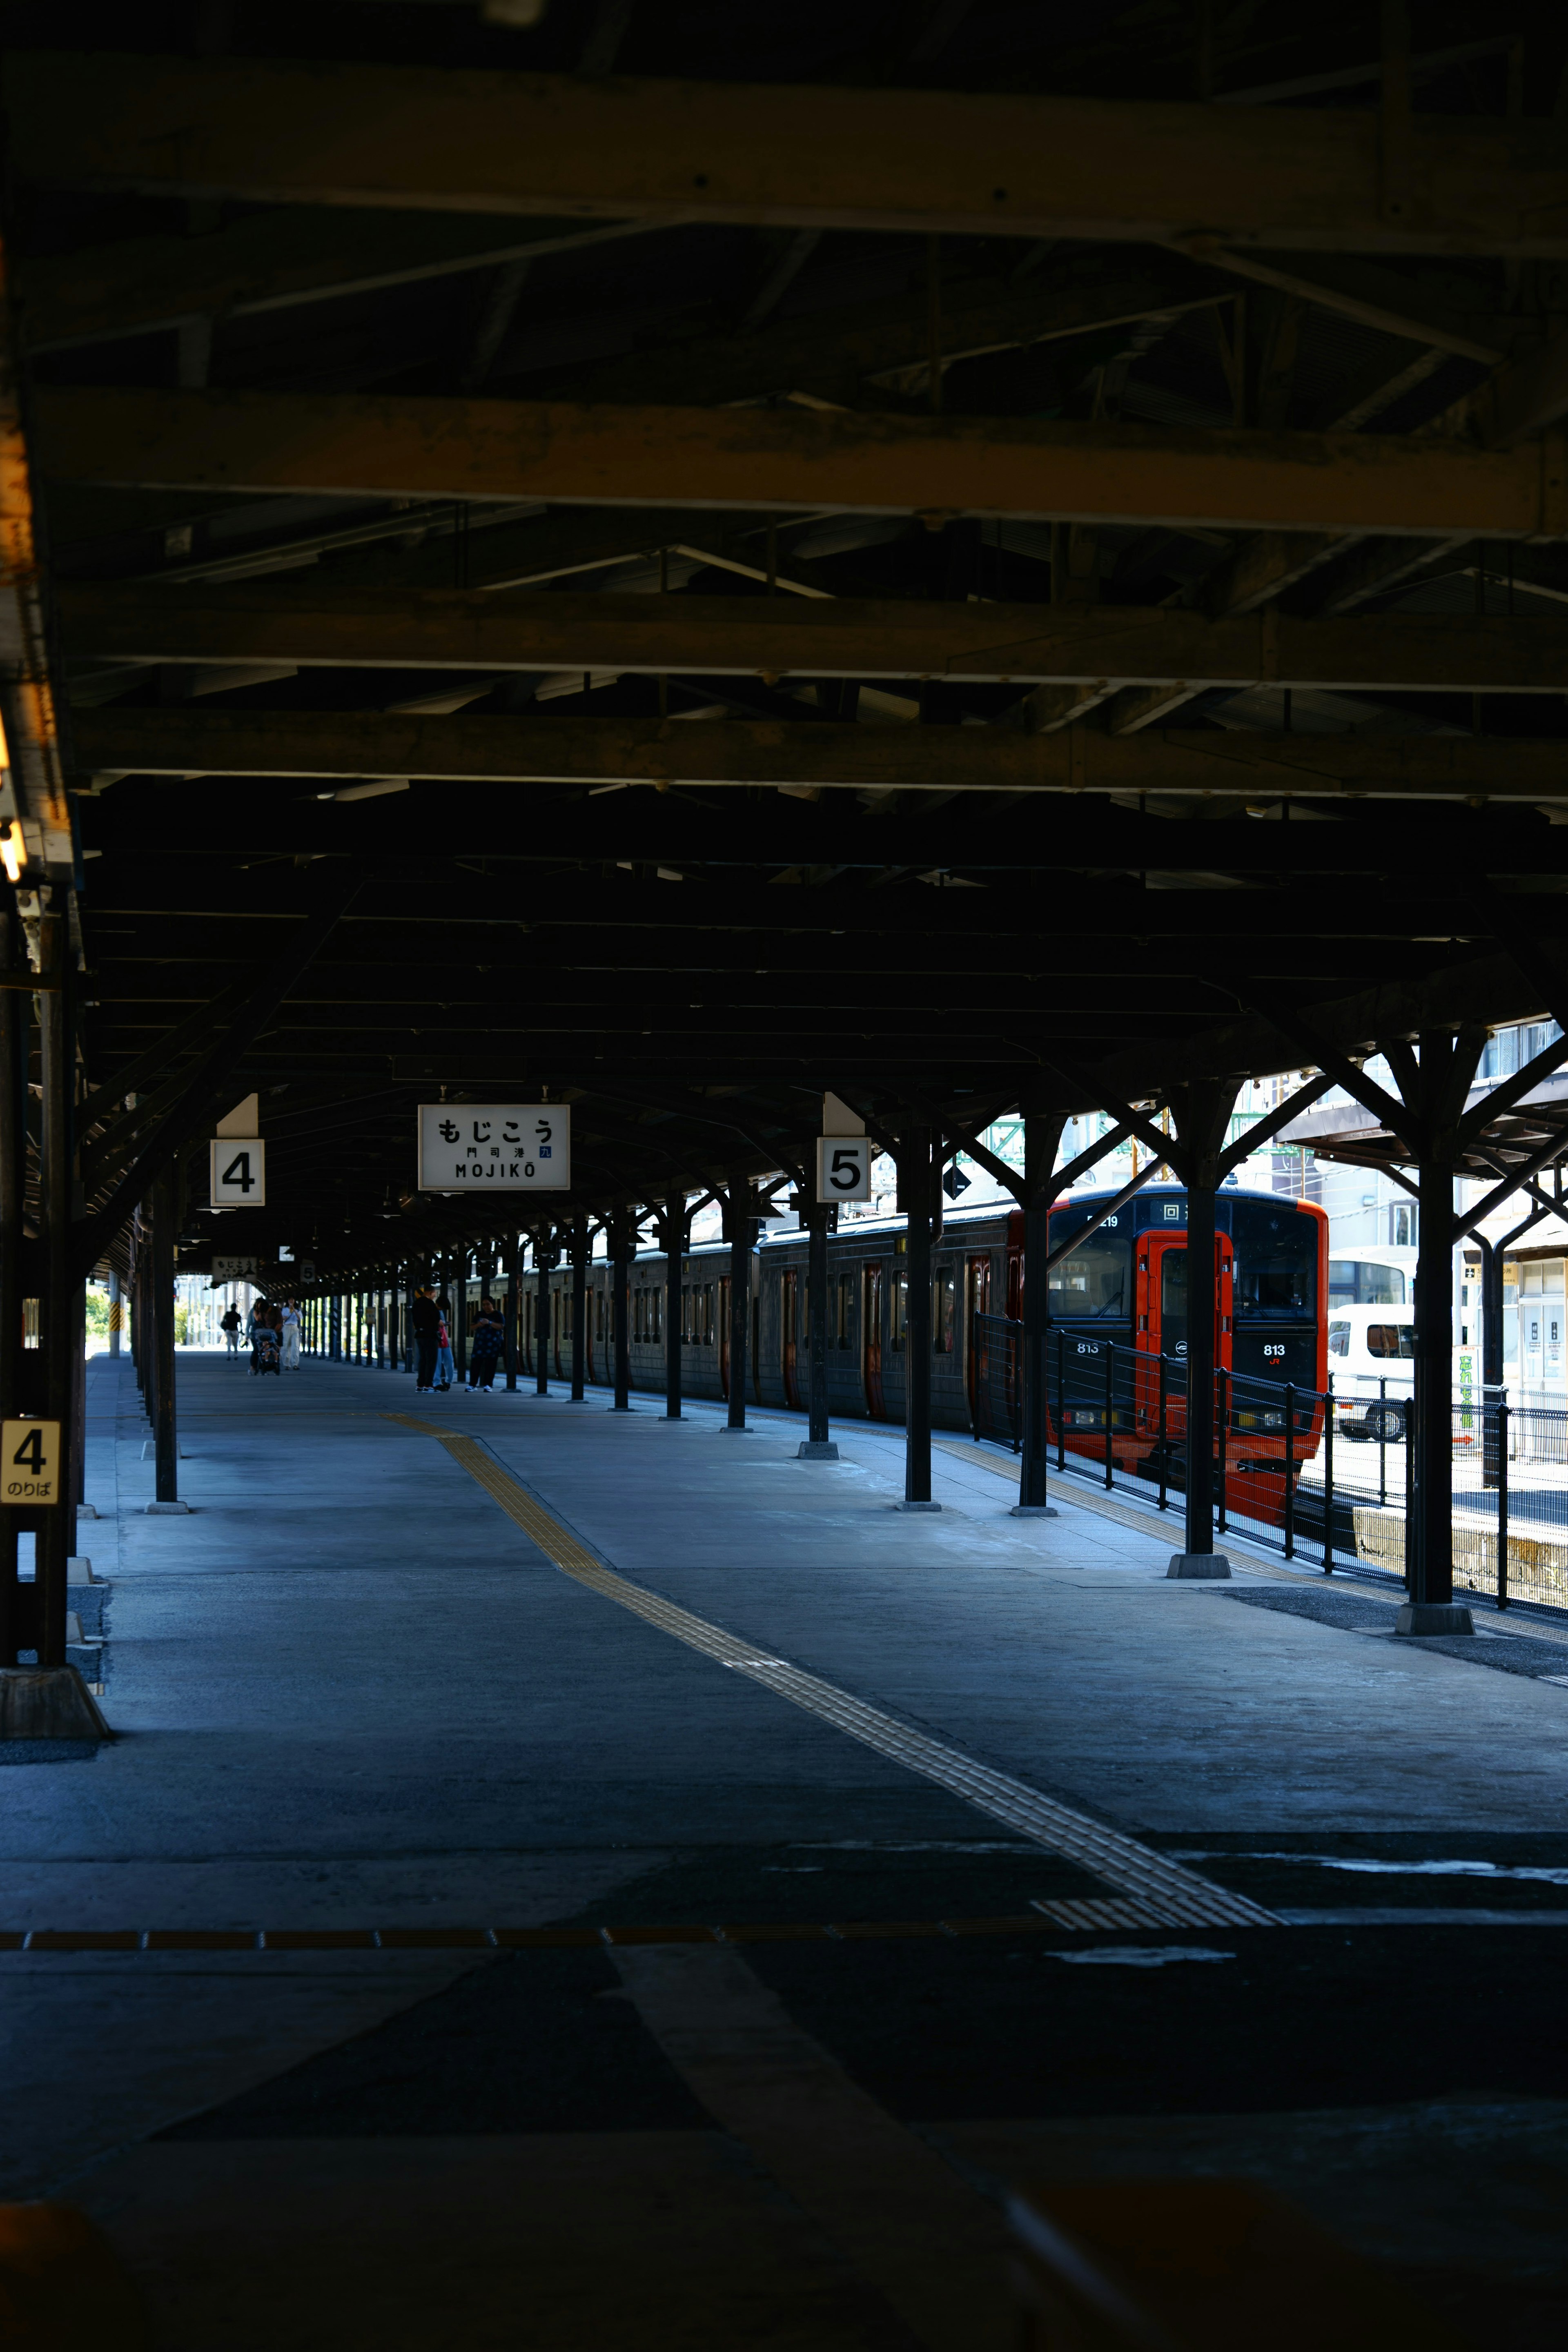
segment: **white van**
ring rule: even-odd
[[[1402,1442],[1414,1383],[1415,1325],[1413,1308],[1389,1306],[1331,1306],[1328,1325],[1328,1368],[1333,1384],[1337,1431],[1352,1438]]]

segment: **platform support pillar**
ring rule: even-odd
[[[583,1402],[584,1393],[586,1319],[586,1280],[590,1244],[586,1220],[579,1215],[573,1224],[571,1251],[573,1282],[572,1294],[571,1375],[573,1402]]]
[[[808,1236],[806,1298],[807,1317],[808,1434],[799,1453],[803,1458],[837,1459],[837,1447],[829,1435],[830,1423],[827,1360],[828,1238],[835,1216],[833,1203],[808,1199],[805,1210]]]
[[[740,1433],[746,1432],[746,1391],[750,1328],[751,1264],[752,1239],[752,1189],[748,1174],[737,1169],[730,1174],[726,1211],[731,1265],[728,1430]]]
[[[666,1259],[664,1313],[667,1397],[665,1418],[669,1422],[682,1419],[683,1386],[683,1339],[680,1307],[683,1267],[689,1224],[684,1191],[668,1195],[658,1223],[658,1240]]]
[[[178,1446],[175,1363],[174,1213],[174,1175],[169,1169],[156,1178],[153,1188],[151,1268],[154,1367],[155,1498],[161,1504],[178,1502]]]
[[[612,1340],[614,1359],[614,1411],[629,1412],[629,1288],[630,1263],[633,1246],[631,1221],[626,1213],[618,1212],[612,1221],[609,1234],[612,1290]]]
[[[940,1508],[931,1499],[931,1259],[932,1195],[935,1179],[931,1129],[924,1124],[908,1128],[900,1139],[897,1158],[900,1202],[907,1219],[906,1374],[906,1422],[905,1508],[930,1510]]]
[[[30,1035],[29,1001],[22,992],[0,992],[0,1417],[14,1417],[23,1411],[23,1225],[26,1184],[26,1113]],[[16,1645],[16,1511],[0,1509],[0,1668],[15,1665]],[[0,905],[0,950],[7,966],[14,969],[25,962],[20,927],[6,906]]]
[[[552,1241],[552,1229],[547,1227],[535,1236],[534,1248],[536,1276],[535,1331],[535,1387],[537,1395],[548,1397],[550,1378],[549,1351],[550,1285],[554,1255]]]
[[[1025,1516],[1056,1516],[1048,1496],[1047,1342],[1049,1323],[1048,1227],[1056,1160],[1066,1121],[1062,1113],[1025,1106],[1024,1249],[1023,1281],[1024,1354],[1020,1475],[1017,1514]]]
[[[66,1664],[67,1559],[75,1548],[76,1477],[72,1347],[79,1320],[73,1296],[70,1222],[75,1076],[66,916],[51,910],[40,921],[42,971],[58,984],[39,995],[40,1059],[40,1198],[43,1240],[40,1311],[43,1370],[42,1412],[60,1424],[59,1504],[39,1512],[36,1551],[40,1669],[63,1669]]]

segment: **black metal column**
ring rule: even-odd
[[[904,1507],[940,1508],[931,1499],[931,1194],[933,1181],[931,1130],[924,1125],[907,1129],[901,1139],[897,1160],[900,1197],[907,1219],[906,1382],[906,1470]]]
[[[156,1365],[154,1435],[155,1448],[155,1497],[160,1504],[178,1501],[178,1452],[175,1374],[175,1309],[174,1268],[175,1182],[173,1170],[167,1170],[156,1179],[153,1186],[151,1282],[154,1353]]]
[[[618,1215],[612,1223],[609,1238],[611,1265],[614,1369],[614,1411],[629,1411],[629,1280],[632,1243],[629,1220]]]
[[[746,1388],[749,1353],[752,1234],[751,1182],[743,1171],[731,1171],[728,1191],[726,1219],[729,1228],[731,1272],[728,1430],[744,1433],[746,1429]]]
[[[1416,1604],[1450,1604],[1453,1600],[1452,1535],[1452,1247],[1454,1171],[1451,1158],[1435,1153],[1418,1163],[1419,1209],[1415,1281],[1413,1431],[1407,1430],[1406,1443],[1413,1445],[1414,1526],[1407,1529],[1410,1601]]]
[[[827,1365],[828,1237],[836,1218],[833,1203],[806,1200],[805,1210],[808,1237],[806,1293],[808,1433],[798,1452],[802,1458],[837,1459],[837,1446],[830,1438]]]
[[[1048,1227],[1055,1165],[1065,1121],[1061,1114],[1026,1108],[1025,1114],[1025,1176],[1023,1298],[1024,1322],[1023,1405],[1018,1513],[1029,1515],[1055,1515],[1048,1499],[1047,1346],[1049,1327]]]
[[[535,1371],[537,1395],[548,1397],[550,1381],[549,1350],[550,1290],[551,1274],[555,1255],[547,1228],[543,1236],[535,1238],[536,1290]]]
[[[43,974],[57,984],[38,996],[40,1027],[42,1265],[40,1307],[45,1415],[60,1423],[57,1506],[39,1512],[36,1552],[40,1668],[65,1667],[68,1557],[74,1549],[76,1479],[71,1444],[73,1417],[70,1350],[77,1320],[73,1311],[70,1254],[71,1160],[74,1073],[67,982],[68,948],[65,915],[50,912],[40,923]]]
[[[1215,1423],[1215,1420],[1216,1291],[1215,1198],[1217,1175],[1215,1154],[1198,1151],[1190,1164],[1187,1187],[1187,1349],[1185,1550],[1190,1559],[1214,1553]]]
[[[513,1234],[508,1254],[506,1301],[504,1314],[505,1337],[504,1352],[505,1385],[508,1391],[515,1392],[518,1387],[520,1317],[522,1310],[522,1235]]]
[[[26,1193],[27,1076],[29,1055],[29,1001],[20,991],[0,992],[0,1417],[16,1417],[22,1412],[23,1273],[23,1223]],[[14,1665],[17,1643],[16,1566],[17,1512],[0,1509],[0,1667]],[[20,929],[6,908],[0,912],[0,946],[5,964],[14,969],[25,961],[19,950]]]
[[[586,1329],[586,1280],[590,1244],[586,1220],[580,1217],[574,1222],[572,1240],[572,1270],[573,1274],[571,1355],[572,1364],[572,1400],[583,1402],[584,1391],[584,1354]]]
[[[661,1222],[660,1237],[666,1258],[664,1311],[667,1392],[666,1419],[673,1422],[682,1419],[683,1370],[681,1299],[682,1276],[687,1234],[685,1197],[684,1192],[669,1195]]]

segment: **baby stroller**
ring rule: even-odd
[[[253,1348],[254,1368],[257,1374],[261,1375],[270,1372],[280,1377],[280,1356],[279,1335],[269,1327],[263,1326],[257,1328]]]

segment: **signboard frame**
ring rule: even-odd
[[[568,1190],[571,1184],[571,1107],[553,1103],[463,1103],[420,1104],[416,1110],[417,1190],[449,1194],[498,1192],[531,1193]]]

